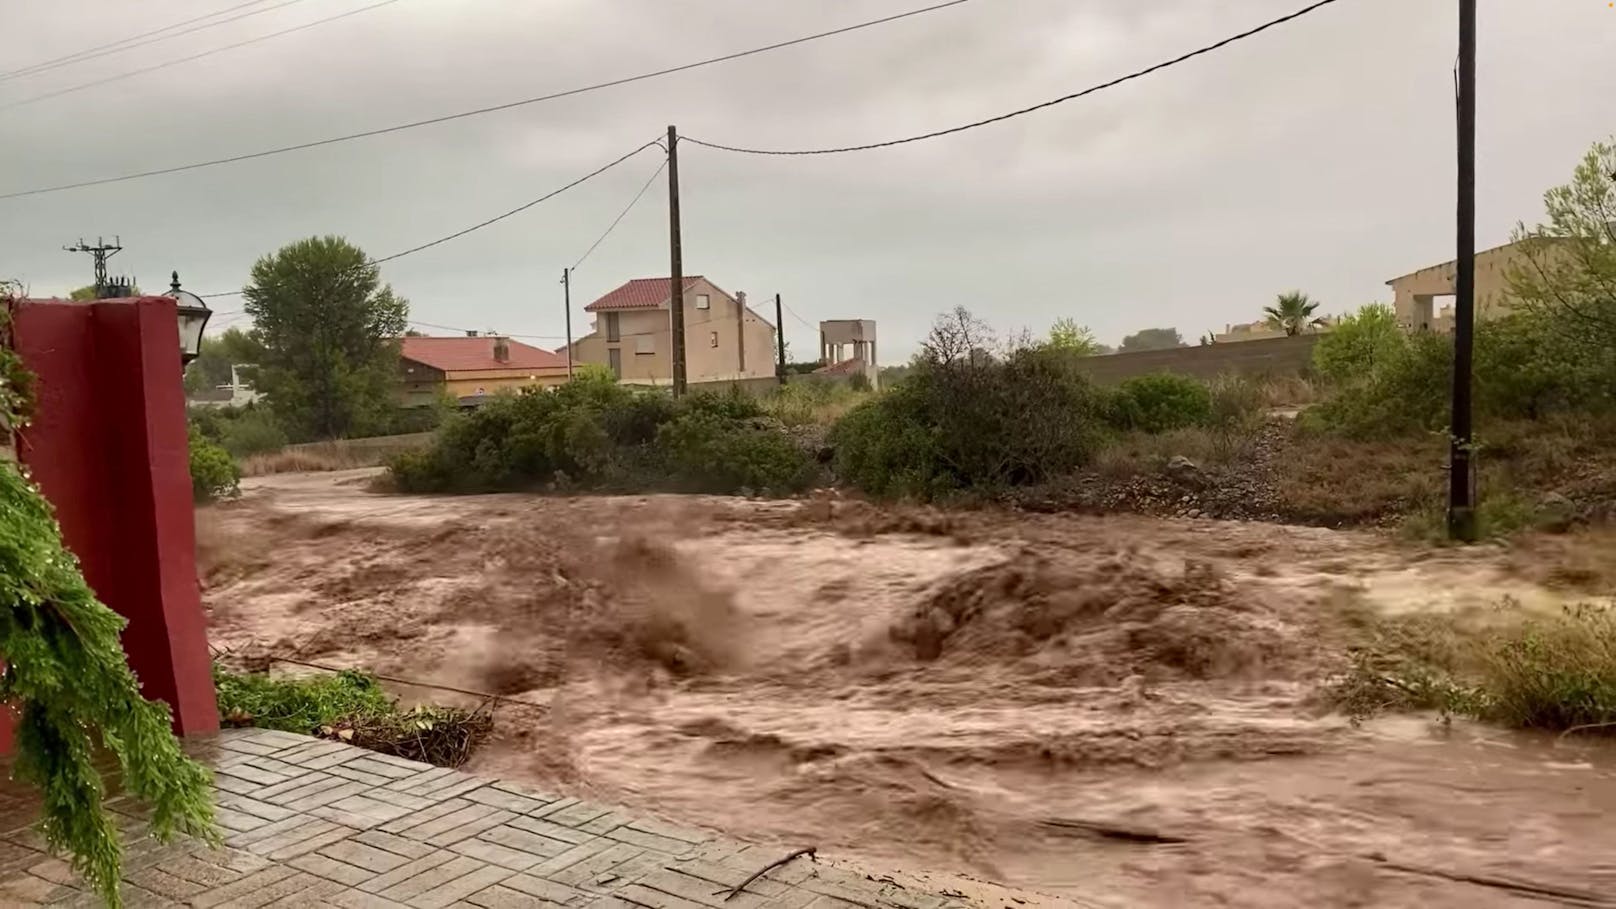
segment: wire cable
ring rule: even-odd
[[[610,234],[634,207],[664,170],[669,160],[665,156],[659,166],[648,179],[627,205],[614,219],[603,234],[599,236],[568,271],[576,272],[581,265]]]
[[[0,110],[6,110],[30,104],[183,64],[309,29],[396,3],[399,0],[381,0],[375,3],[303,24],[184,57],[174,59],[150,66],[48,92],[0,105]]]
[[[789,307],[782,302],[781,306],[784,311],[806,327],[812,330],[819,331],[818,327],[810,323],[797,314]]]
[[[478,116],[674,74],[839,35],[959,5],[969,0],[948,0],[932,5],[835,29],[676,66],[501,104],[375,129],[227,157],[108,177],[0,194],[0,200],[31,196],[102,185],[235,163],[320,147]]]
[[[1085,89],[1034,105],[984,119],[944,129],[902,138],[854,146],[794,150],[762,149],[732,146],[681,135],[680,141],[724,151],[756,155],[785,156],[823,155],[880,149],[954,134],[1014,118],[1099,92],[1191,60],[1301,17],[1338,1],[1334,0],[1317,0],[1302,9],[1174,58]]]
[[[116,41],[88,48],[66,55],[6,71],[0,72],[0,81],[24,75],[28,75],[98,55],[105,51],[115,52],[143,39],[244,8],[263,4],[268,0],[249,0],[239,4]]]
[[[543,195],[505,212],[455,232],[393,254],[368,261],[365,267],[376,266],[446,243],[514,216],[561,194],[609,170],[652,147],[661,147],[660,141],[654,139],[621,156],[589,173]],[[239,295],[242,290],[199,295],[207,299]]]

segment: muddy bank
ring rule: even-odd
[[[1357,609],[1444,610],[1509,594],[1526,608],[1549,608],[1567,595],[1524,577],[1503,549],[1410,554],[1380,537],[1269,525],[881,508],[832,500],[764,503],[693,497],[544,498],[508,496],[437,499],[369,495],[347,475],[274,477],[251,486],[244,500],[202,512],[206,593],[215,644],[490,690],[550,705],[503,709],[498,741],[476,758],[472,769],[634,805],[685,821],[913,872],[939,888],[986,878],[1014,886],[1030,905],[1511,905],[1520,894],[1389,868],[1376,853],[1436,867],[1589,887],[1611,886],[1616,840],[1598,821],[1616,798],[1616,768],[1606,748],[1402,722],[1356,730],[1311,708],[1308,694],[1339,658],[1334,642]],[[1096,832],[1094,824],[1114,830],[1153,831],[1184,842],[1149,842]]]

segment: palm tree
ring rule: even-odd
[[[1270,327],[1283,330],[1287,336],[1297,336],[1309,327],[1324,324],[1324,319],[1313,317],[1320,304],[1298,290],[1278,295],[1275,305],[1265,307],[1264,311],[1267,317],[1267,323]]]

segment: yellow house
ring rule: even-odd
[[[473,405],[483,396],[505,389],[533,386],[552,386],[567,382],[567,362],[564,356],[499,336],[469,336],[465,337],[406,337],[401,339],[402,402],[405,407],[430,405],[447,392],[463,405]]]

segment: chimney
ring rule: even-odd
[[[504,337],[495,337],[494,342],[493,351],[495,360],[501,363],[508,363],[510,359],[510,353],[508,343],[508,339]]]

